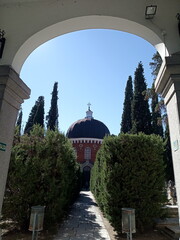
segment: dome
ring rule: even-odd
[[[92,138],[103,139],[106,135],[110,135],[109,129],[107,128],[105,124],[100,121],[97,120],[92,117],[92,112],[89,107],[88,111],[86,113],[86,117],[75,122],[70,126],[67,132],[67,137],[70,138]]]

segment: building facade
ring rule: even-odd
[[[86,113],[86,117],[75,122],[70,126],[67,132],[67,136],[71,141],[75,150],[77,157],[77,161],[80,165],[82,174],[83,174],[83,187],[85,188],[89,188],[90,175],[91,169],[92,168],[96,158],[96,155],[102,143],[103,139],[106,135],[110,135],[110,134],[109,130],[105,124],[100,121],[93,118],[93,113],[90,108],[90,104],[89,103],[88,110]]]

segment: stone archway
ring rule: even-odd
[[[163,41],[157,34],[147,27],[135,22],[120,18],[107,16],[85,16],[79,17],[63,21],[50,26],[36,33],[24,42],[15,55],[12,63],[12,67],[19,73],[23,64],[32,51],[33,51],[42,44],[46,42],[51,39],[64,34],[76,31],[87,29],[110,29],[122,31],[130,33],[138,36],[146,40],[152,44],[157,50],[161,54],[162,58],[169,55],[168,49],[165,46]]]
[[[178,0],[174,0],[173,4],[167,0],[154,1],[146,0],[148,1],[141,0],[137,1],[127,0],[111,0],[113,1],[105,0],[92,1],[86,0],[56,0],[51,1],[47,0],[1,0],[0,4],[1,28],[6,31],[5,36],[7,39],[3,56],[0,65],[11,65],[18,74],[25,58],[36,48],[41,44],[57,36],[70,32],[84,29],[95,28],[106,28],[124,31],[137,35],[145,39],[155,46],[163,58],[166,55],[175,53],[180,51],[179,42],[177,41],[178,33],[177,27],[178,23],[176,17],[180,4]],[[157,12],[155,18],[151,20],[145,19],[145,7],[152,4],[157,5]],[[165,51],[164,46],[166,46],[167,51]]]

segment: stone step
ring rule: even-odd
[[[175,240],[179,240],[180,236],[180,227],[178,226],[166,226],[163,231],[164,232],[164,236],[165,235],[170,239]]]
[[[156,227],[159,228],[165,228],[167,226],[178,226],[179,224],[179,218],[167,218],[163,219],[157,219],[156,222]]]
[[[176,205],[167,205],[163,207],[164,210],[167,215],[168,218],[177,218],[178,216],[178,206]]]

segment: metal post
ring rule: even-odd
[[[132,227],[131,214],[129,214],[129,220],[130,232],[129,231],[130,238],[128,239],[132,240]]]
[[[33,226],[32,239],[33,240],[37,240],[38,234],[37,230],[36,232],[35,230],[37,223],[37,213],[34,214]]]
[[[129,213],[128,218],[129,224],[128,222],[129,228],[129,232],[127,234],[127,240],[132,240],[132,228],[131,223],[132,225],[131,220],[131,213],[130,215]]]
[[[33,231],[32,236],[32,240],[38,240],[38,232],[37,231]]]

